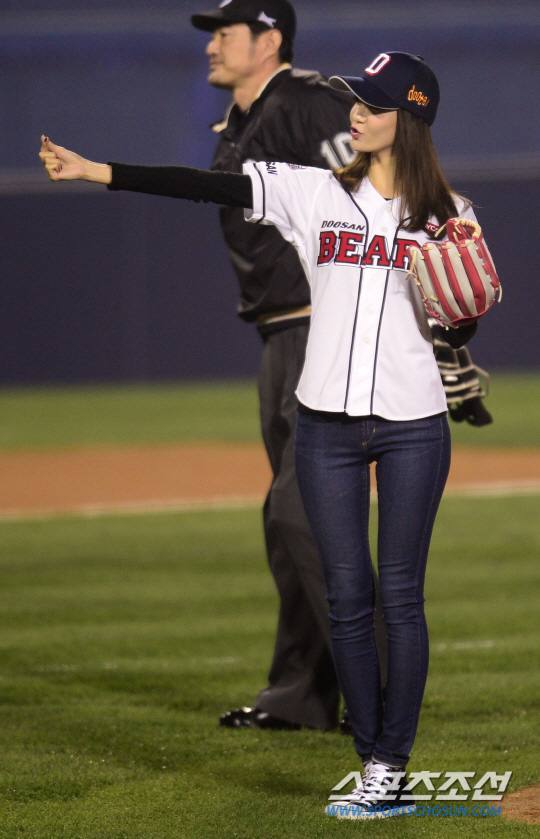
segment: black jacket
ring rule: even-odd
[[[346,164],[352,157],[349,115],[353,98],[332,89],[319,73],[285,68],[273,78],[245,115],[235,104],[230,112],[226,126],[220,133],[220,138],[212,166],[216,170],[240,173],[245,160],[282,162],[329,169]],[[287,312],[310,304],[310,290],[296,251],[273,226],[256,225],[245,222],[243,209],[223,205],[220,209],[221,225],[240,284],[241,294],[237,312],[244,320],[252,322],[264,315]],[[286,321],[288,326],[296,325],[297,321]]]

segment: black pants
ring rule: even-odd
[[[309,326],[298,326],[266,336],[259,378],[262,434],[274,476],[264,507],[264,530],[269,563],[280,597],[279,618],[274,656],[268,679],[269,685],[261,691],[256,702],[257,706],[281,719],[317,728],[328,729],[337,725],[340,694],[332,656],[326,592],[321,563],[309,527],[296,480],[294,461],[294,440],[296,432],[297,403],[295,392],[302,371]]]
[[[259,378],[259,389],[262,433],[273,474],[273,480],[264,507],[264,528],[269,564],[280,596],[280,607],[275,649],[267,687],[261,691],[256,701],[258,707],[284,720],[316,728],[329,729],[337,725],[340,693],[332,657],[328,605],[321,563],[305,514],[296,479],[294,449],[297,414],[297,402],[295,391],[302,371],[309,326],[298,326],[266,336]],[[378,641],[384,632],[379,618]]]

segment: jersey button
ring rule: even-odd
[[[370,342],[370,337],[366,335],[366,336],[363,337],[363,341],[365,344],[369,344]]]
[[[388,228],[386,227],[382,227],[382,231],[385,233],[388,232]]]

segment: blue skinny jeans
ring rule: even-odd
[[[409,759],[416,732],[428,669],[429,647],[424,608],[424,580],[429,547],[434,521],[450,468],[450,433],[446,414],[410,421],[390,421],[374,416],[361,418],[299,413],[296,440],[296,466],[298,482],[307,515],[322,560],[329,604],[333,652],[337,674],[353,728],[356,750],[363,758],[403,768]],[[370,503],[370,463],[376,461],[379,516],[378,535],[378,565],[383,612],[388,634],[388,677],[384,700],[381,692],[379,665],[374,637],[374,592],[368,530]]]

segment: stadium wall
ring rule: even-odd
[[[102,381],[235,377],[256,373],[261,343],[254,329],[235,318],[236,283],[218,228],[215,208],[144,196],[112,195],[86,184],[57,186],[47,183],[36,159],[38,139],[42,132],[92,158],[207,166],[216,140],[207,127],[227,107],[228,94],[211,89],[205,81],[204,36],[190,28],[187,3],[138,3],[129,10],[115,3],[86,5],[21,1],[17,4],[0,4],[0,220],[2,235],[0,283],[0,383]],[[456,188],[473,198],[504,284],[503,304],[487,316],[474,343],[474,360],[488,368],[537,368],[540,358],[540,339],[535,316],[540,292],[535,278],[540,257],[537,216],[540,194],[540,12],[537,2],[514,6],[478,1],[472,21],[469,3],[431,3],[382,3],[298,4],[300,23],[296,66],[316,67],[326,74],[360,70],[381,49],[406,49],[424,55],[439,75],[444,97],[434,134],[446,170]]]

